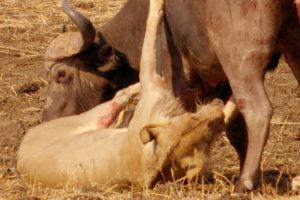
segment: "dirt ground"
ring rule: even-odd
[[[43,54],[47,45],[64,27],[68,30],[76,30],[60,9],[59,1],[33,0],[1,0],[0,5],[0,200],[5,199],[144,199],[195,199],[199,198],[232,199],[233,197],[225,196],[232,190],[232,183],[238,175],[239,166],[236,154],[223,134],[213,147],[211,161],[214,171],[215,183],[210,185],[186,185],[178,183],[171,183],[164,185],[159,185],[152,190],[140,191],[133,190],[117,192],[109,188],[96,188],[92,191],[83,191],[79,189],[69,188],[62,190],[55,190],[27,185],[21,178],[16,169],[16,156],[19,144],[29,128],[37,125],[40,121],[42,107],[45,101],[47,86],[47,74],[43,62]],[[267,90],[275,110],[271,125],[270,138],[267,144],[263,159],[262,165],[264,172],[262,188],[258,192],[252,193],[244,197],[237,196],[236,199],[300,199],[297,193],[290,191],[290,179],[296,175],[300,175],[300,88],[285,62],[281,61],[280,66],[274,71],[267,74],[266,81]],[[84,3],[77,1],[73,1],[78,9],[91,18],[94,23],[98,26],[108,20],[118,11],[125,1],[121,0],[92,0]]]

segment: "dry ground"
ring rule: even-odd
[[[64,27],[68,30],[76,30],[60,9],[59,1],[39,0],[0,0],[0,7],[0,199],[140,199],[144,198],[159,199],[191,199],[204,198],[213,199],[232,199],[233,197],[225,196],[232,190],[232,183],[238,174],[238,164],[237,157],[225,137],[223,136],[217,141],[212,151],[212,160],[216,181],[214,185],[185,185],[179,182],[159,185],[152,190],[139,191],[134,188],[118,192],[110,188],[96,187],[91,191],[84,191],[77,187],[68,186],[63,190],[53,190],[34,186],[30,186],[23,182],[16,170],[16,155],[21,139],[29,128],[39,123],[40,119],[41,109],[44,103],[47,87],[47,75],[43,65],[43,54],[47,45]],[[264,184],[259,192],[249,194],[247,197],[237,197],[233,199],[300,199],[300,196],[290,191],[289,183],[291,178],[300,172],[300,89],[285,63],[281,62],[280,66],[273,72],[268,74],[266,83],[270,97],[275,109],[275,113],[272,121],[270,139],[267,145],[262,164],[264,171]],[[92,0],[87,3],[75,1],[77,7],[94,21],[97,26],[110,19],[120,8],[125,0]]]

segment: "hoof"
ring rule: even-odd
[[[254,182],[248,179],[239,179],[235,185],[234,191],[237,193],[245,193],[251,191],[255,189],[255,184],[253,183]]]
[[[261,170],[258,170],[258,171],[254,177],[253,178],[247,177],[248,178],[244,177],[241,176],[238,180],[235,185],[234,191],[238,193],[244,193],[255,190],[256,189],[260,186],[261,186]]]

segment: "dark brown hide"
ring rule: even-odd
[[[42,121],[48,121],[57,118],[81,113],[90,109],[101,103],[106,101],[112,98],[115,92],[129,85],[138,81],[138,73],[135,69],[130,68],[126,57],[122,54],[113,50],[108,46],[101,46],[95,43],[85,51],[77,55],[74,55],[68,58],[60,59],[54,62],[47,62],[47,67],[50,71],[50,80],[46,102],[43,112]]]

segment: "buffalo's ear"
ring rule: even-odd
[[[105,59],[109,60],[114,58],[115,56],[115,51],[112,46],[111,46],[107,44],[106,44],[102,46],[99,51],[98,55],[99,59]]]
[[[103,73],[114,70],[118,67],[118,63],[115,51],[112,46],[105,44],[107,45],[103,45],[100,49],[97,56],[98,56],[98,59],[99,63],[97,67],[99,71],[103,72]]]

